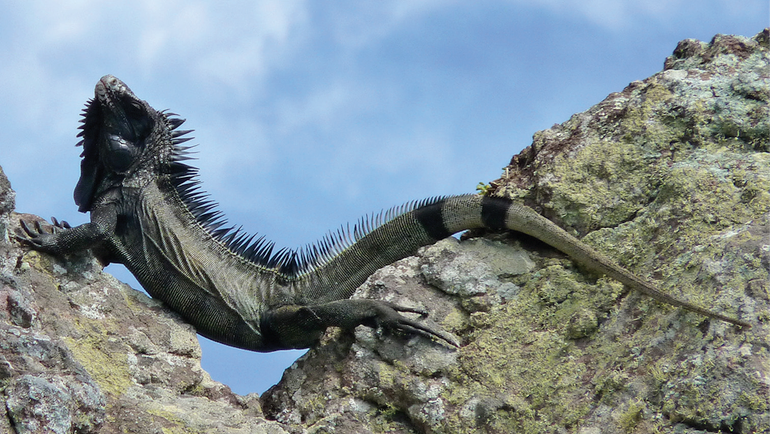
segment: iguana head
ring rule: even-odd
[[[89,211],[97,195],[114,184],[139,172],[159,174],[160,165],[167,164],[167,160],[174,154],[175,146],[183,140],[176,138],[187,131],[174,131],[184,120],[171,118],[166,113],[157,111],[144,101],[138,98],[125,83],[111,75],[105,75],[96,84],[94,98],[87,103],[83,116],[80,136],[83,149],[81,167],[81,176],[74,194],[75,201],[81,212]]]

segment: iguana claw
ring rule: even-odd
[[[24,220],[20,218],[20,226],[23,232],[14,234],[15,238],[19,241],[28,245],[37,250],[46,251],[54,251],[54,244],[55,235],[63,229],[69,229],[72,227],[65,221],[59,221],[54,217],[51,218],[52,223],[48,225],[50,232],[46,230],[40,220],[35,220],[32,227]]]
[[[429,338],[436,338],[445,342],[454,347],[460,347],[459,343],[450,335],[408,318],[398,312],[418,313],[421,317],[427,317],[427,312],[421,309],[402,306],[387,302],[381,302],[377,311],[377,315],[374,319],[375,323],[378,328],[384,328],[394,330],[400,330],[408,333],[420,335]]]

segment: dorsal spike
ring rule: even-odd
[[[178,137],[172,139],[174,145],[178,145],[194,139],[194,137]]]
[[[171,133],[173,147],[170,160],[165,169],[170,185],[203,230],[233,253],[257,265],[274,269],[286,278],[293,278],[300,274],[311,272],[331,260],[372,231],[402,214],[423,206],[443,200],[443,196],[407,203],[361,219],[351,228],[349,224],[329,233],[316,243],[307,245],[297,250],[282,248],[276,251],[274,243],[261,236],[246,234],[240,226],[228,226],[227,221],[218,207],[201,189],[198,177],[198,169],[183,161],[190,160],[189,151],[194,146],[180,145],[192,138],[182,137],[193,130],[178,130]],[[172,131],[176,129],[186,121],[171,113],[165,113]],[[90,128],[87,114],[91,106],[86,106],[82,130]],[[90,146],[82,140],[79,145],[86,147]]]
[[[174,138],[179,137],[186,134],[191,133],[195,130],[176,130],[176,129],[172,132],[171,136]]]

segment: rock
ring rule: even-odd
[[[159,303],[102,272],[102,266],[88,254],[58,258],[25,249],[7,237],[0,237],[0,368],[1,404],[0,433],[123,433],[196,432],[281,434],[287,431],[277,423],[262,418],[258,396],[237,397],[228,387],[213,381],[200,367],[200,349],[193,329]],[[19,214],[13,213],[13,190],[0,169],[0,221],[11,234],[18,229]],[[24,215],[27,222],[37,217]]]
[[[102,272],[101,265],[89,254],[56,258],[25,249],[7,235],[17,230],[20,215],[13,213],[13,191],[0,169],[0,401],[0,432],[103,433],[211,432],[224,433],[510,433],[635,433],[770,432],[770,344],[768,340],[770,249],[770,33],[767,29],[752,39],[718,35],[709,44],[687,39],[678,45],[661,73],[635,83],[561,125],[536,133],[532,145],[516,157],[487,192],[523,201],[642,277],[655,281],[665,291],[755,324],[747,331],[626,292],[618,282],[583,271],[562,254],[529,237],[513,234],[487,234],[484,239],[444,240],[375,273],[353,297],[382,299],[430,311],[427,323],[455,334],[463,345],[458,349],[419,336],[389,335],[361,326],[351,333],[330,329],[320,343],[286,371],[281,382],[262,396],[237,396],[203,372],[194,330],[158,303]]]
[[[8,227],[9,223],[8,219],[11,213],[15,208],[15,193],[11,188],[10,184],[1,167],[0,168],[0,241],[8,242]]]
[[[462,338],[459,351],[421,337],[381,336],[362,326],[352,334],[333,331],[285,372],[283,380],[262,396],[266,416],[311,432],[362,433],[460,433],[465,432],[516,433],[637,433],[770,432],[770,343],[767,329],[770,258],[770,66],[768,29],[752,39],[719,35],[712,42],[683,41],[665,63],[665,70],[643,81],[636,82],[562,124],[535,134],[532,146],[513,158],[503,177],[491,184],[490,193],[520,199],[639,275],[652,280],[669,293],[749,321],[755,326],[747,331],[629,293],[617,282],[584,272],[559,253],[527,237],[498,237],[498,242],[444,240],[375,273],[354,297],[378,298],[426,308],[437,325]],[[519,255],[525,267],[511,274],[516,267],[499,259]]]

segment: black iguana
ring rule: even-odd
[[[658,300],[747,328],[749,324],[671,297],[608,259],[531,209],[503,198],[474,195],[465,195],[428,199],[396,208],[373,220],[365,220],[349,234],[343,230],[306,249],[273,251],[273,244],[224,225],[224,219],[198,187],[197,170],[185,163],[188,152],[186,132],[178,128],[185,121],[168,112],[156,110],[135,95],[121,80],[109,75],[100,79],[95,88],[95,97],[86,104],[81,127],[82,147],[81,176],[73,196],[81,212],[91,212],[91,222],[76,227],[54,220],[51,228],[21,222],[25,233],[19,237],[37,250],[58,254],[93,248],[104,261],[124,264],[150,294],[180,314],[204,336],[228,345],[258,351],[310,347],[329,325],[350,329],[360,324],[396,329],[438,338],[455,345],[452,337],[399,313],[422,311],[375,300],[349,300],[355,289],[377,269],[416,252],[418,248],[470,228],[509,229],[531,235],[564,252],[581,265],[619,281]]]

